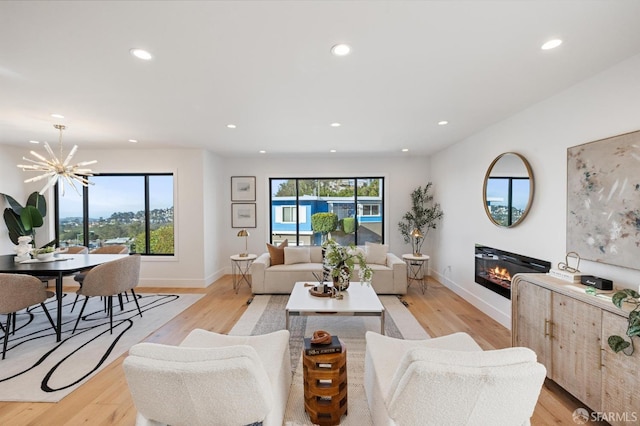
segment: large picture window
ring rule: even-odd
[[[331,238],[343,245],[352,244],[361,245],[368,242],[384,243],[384,192],[384,179],[379,177],[365,178],[270,178],[270,228],[271,242],[277,244],[288,238],[290,245],[319,245],[327,238]],[[312,216],[317,213],[334,213],[339,221],[337,227],[326,235],[312,229]]]
[[[67,190],[63,196],[56,191],[56,239],[60,247],[82,245],[92,248],[110,245],[127,245],[131,253],[138,253],[148,255],[171,255],[175,253],[174,241],[173,198],[173,174],[101,174],[88,179],[94,184],[82,189],[80,196],[74,191]]]

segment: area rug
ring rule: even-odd
[[[332,317],[290,317],[290,345],[293,378],[285,414],[285,425],[290,426],[304,426],[312,424],[304,409],[304,394],[302,372],[302,338],[311,336],[314,330],[321,329],[339,337],[345,344],[347,348],[348,394],[348,415],[341,418],[341,425],[363,426],[372,424],[364,388],[364,371],[365,335],[366,331],[380,332],[380,319],[376,317],[352,317],[344,316]],[[261,295],[255,297],[247,310],[229,334],[240,335],[252,335],[263,334],[285,328],[285,308],[289,295]],[[399,299],[394,296],[379,296],[385,308],[385,334],[392,337],[408,339],[425,339],[430,337]]]
[[[137,294],[142,316],[141,318],[132,297],[124,300],[124,310],[120,309],[114,297],[113,333],[109,327],[109,317],[104,310],[104,304],[100,297],[90,297],[76,332],[71,334],[79,313],[84,298],[80,297],[75,309],[71,312],[75,294],[65,294],[63,300],[63,315],[62,340],[56,343],[55,333],[40,306],[18,312],[15,336],[10,334],[6,358],[0,361],[0,401],[55,402],[59,401],[129,349],[198,300],[203,295],[147,294]],[[52,297],[46,305],[53,319],[57,314],[56,301]],[[0,329],[0,338],[4,339],[4,334]]]

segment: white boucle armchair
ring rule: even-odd
[[[201,425],[246,425],[260,422],[264,425],[282,425],[292,376],[289,349],[289,332],[285,330],[258,336],[230,336],[197,329],[191,332],[178,347],[151,343],[141,343],[133,346],[123,364],[128,385],[138,412],[136,422],[137,426],[182,425],[196,426]]]
[[[512,426],[529,424],[546,374],[546,368],[536,361],[536,353],[527,348],[512,348],[483,351],[467,333],[458,333],[438,338],[416,341],[396,339],[371,332],[366,333],[365,372],[365,390],[374,425],[489,425],[498,425]]]

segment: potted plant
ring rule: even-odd
[[[336,230],[338,225],[338,217],[335,213],[325,212],[319,212],[311,215],[311,221],[312,231],[322,234],[322,243],[324,244],[327,239],[328,233],[332,232]]]
[[[370,283],[373,275],[373,271],[367,264],[364,256],[361,250],[359,250],[352,244],[348,246],[342,246],[330,239],[325,244],[325,253],[323,265],[331,271],[330,274],[334,281],[334,285],[338,286],[339,290],[346,290],[349,285],[349,281],[356,264],[359,266],[358,276],[361,282]]]
[[[44,218],[46,215],[46,201],[44,197],[37,192],[33,192],[28,198],[25,206],[20,205],[14,198],[6,194],[0,194],[10,206],[4,209],[3,217],[9,233],[9,237],[12,242],[17,245],[19,244],[18,237],[25,236],[32,236],[31,243],[35,248],[35,240],[36,228],[41,227],[44,223]],[[52,244],[52,241],[46,245]]]
[[[623,289],[615,293],[612,297],[613,304],[620,309],[623,309],[623,304],[631,305],[633,310],[629,311],[628,320],[628,325],[626,334],[629,338],[629,341],[618,335],[609,336],[607,340],[610,348],[617,353],[622,351],[626,355],[631,356],[634,351],[633,336],[640,337],[640,294],[632,289]]]
[[[429,193],[432,187],[432,182],[429,182],[425,187],[420,186],[411,193],[411,210],[405,213],[401,220],[398,224],[399,232],[403,236],[405,243],[414,243],[414,254],[420,256],[422,245],[430,229],[435,229],[438,222],[443,216],[443,212],[440,207],[440,204],[433,201],[434,196]]]

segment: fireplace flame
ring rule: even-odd
[[[511,281],[511,276],[509,272],[506,268],[501,268],[498,266],[494,267],[489,270],[489,275],[493,278],[504,281]]]

